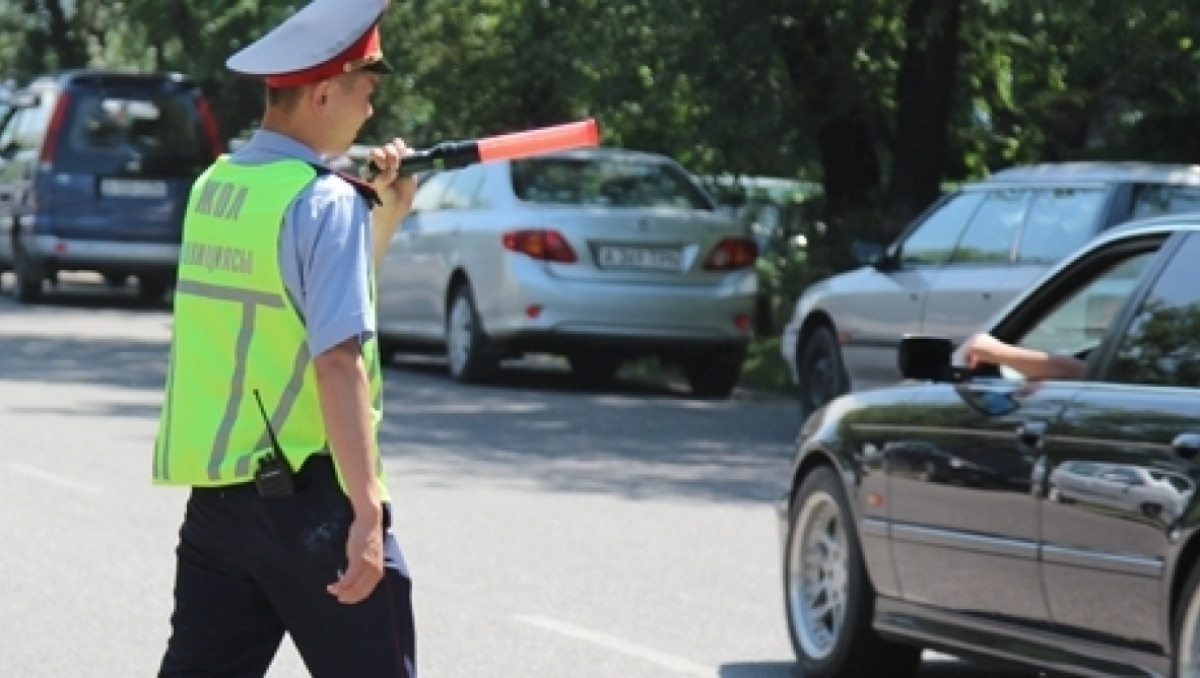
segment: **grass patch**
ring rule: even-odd
[[[795,388],[791,380],[789,369],[779,350],[780,338],[778,336],[754,338],[749,345],[740,381],[741,387],[762,391],[791,395],[795,393]]]

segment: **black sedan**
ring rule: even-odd
[[[806,678],[914,675],[923,647],[961,656],[1010,662],[1055,673],[1092,676],[1200,676],[1200,503],[1192,492],[1200,475],[1200,224],[1200,215],[1135,223],[1101,236],[1056,267],[982,328],[1002,341],[1049,352],[1073,354],[1088,365],[1083,379],[1029,381],[1007,367],[983,365],[967,370],[947,339],[907,336],[899,347],[900,384],[844,396],[812,414],[801,430],[790,484],[780,504],[787,620],[796,654]]]

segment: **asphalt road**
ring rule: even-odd
[[[411,360],[388,369],[383,439],[396,511],[396,530],[414,575],[422,676],[459,678],[504,675],[557,678],[707,676],[723,678],[779,678],[796,676],[782,610],[776,528],[771,504],[780,492],[799,418],[793,402],[742,393],[728,402],[693,401],[679,384],[628,380],[606,390],[579,390],[560,365],[536,362],[513,367],[494,386],[466,387],[450,383],[437,361]],[[45,304],[27,308],[12,301],[10,276],[0,294],[0,656],[0,676],[22,678],[85,676],[101,678],[153,675],[167,635],[175,538],[184,492],[151,487],[148,480],[170,325],[169,312],[91,283],[71,284]],[[1016,674],[972,667],[948,657],[926,654],[925,678],[993,678]],[[306,675],[295,651],[286,641],[269,676],[283,678]]]

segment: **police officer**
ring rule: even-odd
[[[387,66],[381,51],[378,24],[388,0],[315,0],[266,35],[232,56],[226,65],[236,73],[265,79],[267,100],[262,125],[242,149],[215,162],[194,184],[186,214],[178,275],[170,365],[153,466],[155,483],[192,487],[179,536],[172,631],[161,666],[160,676],[264,676],[285,633],[291,636],[312,675],[320,677],[383,678],[416,676],[410,577],[390,528],[390,504],[376,437],[381,411],[380,363],[375,337],[374,268],[411,203],[416,184],[397,172],[406,146],[399,138],[369,153],[381,172],[367,185],[331,171],[321,160],[345,153],[372,110],[370,98]]]

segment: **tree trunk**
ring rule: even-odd
[[[821,6],[805,2],[795,2],[788,5],[792,20],[775,24],[775,41],[781,53],[797,97],[807,119],[815,121],[816,141],[822,166],[825,199],[824,218],[831,220],[871,210],[881,179],[881,175],[874,134],[848,55],[839,51],[831,35],[832,28]]]
[[[824,173],[824,187],[827,216],[833,218],[854,213],[870,206],[872,194],[880,182],[880,169],[875,148],[874,138],[868,125],[861,117],[848,114],[830,120],[820,128],[817,134],[817,141]]]
[[[963,10],[961,0],[911,0],[906,20],[906,49],[896,83],[898,108],[895,135],[894,159],[885,207],[885,228],[893,235],[938,198],[945,170],[951,105],[954,92],[961,40],[959,34]]]
[[[79,41],[74,38],[71,31],[69,22],[59,0],[43,0],[45,10],[49,17],[48,34],[51,46],[58,59],[58,67],[64,69],[80,68],[88,66],[85,51]]]
[[[195,31],[184,30],[177,33],[182,47],[182,53],[186,71],[190,73],[196,73],[196,55],[204,53],[198,43],[201,34]],[[183,0],[174,0],[167,11],[172,18],[171,23],[176,26],[194,26],[198,24],[188,3]]]

